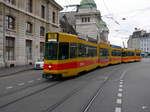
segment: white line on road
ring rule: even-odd
[[[147,106],[142,106],[142,108],[143,110],[147,108]]]
[[[120,82],[121,86],[123,83],[124,82]]]
[[[122,93],[118,93],[118,97],[122,97]]]
[[[120,107],[116,107],[115,110],[115,112],[121,112],[121,108]]]
[[[124,87],[122,86],[124,85],[119,85],[120,88]]]
[[[126,70],[121,74],[120,81],[124,78],[124,77],[126,74],[128,70]]]
[[[122,99],[117,99],[116,102],[118,104],[122,104]]]
[[[39,80],[41,80],[41,78],[36,79]]]
[[[7,89],[12,89],[14,87],[10,86],[8,87],[5,88]]]
[[[124,90],[122,89],[120,87],[118,91],[121,92]]]
[[[33,83],[35,81],[33,80],[29,81],[27,82],[29,83]]]
[[[120,80],[120,82],[123,82],[125,80]]]
[[[26,83],[20,83],[17,85],[22,86]]]

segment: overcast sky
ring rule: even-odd
[[[137,28],[147,30],[149,33],[150,31],[150,0],[95,0],[98,10],[100,10],[102,18],[106,22],[108,26],[110,31],[109,36],[109,41],[113,44],[122,46],[123,41],[125,42],[125,46],[129,35],[131,35],[134,30],[134,28]],[[80,4],[80,1],[82,0],[56,0],[56,2],[63,6],[75,4]],[[67,10],[66,8],[65,10]],[[123,19],[124,18],[126,19]]]

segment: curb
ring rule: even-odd
[[[12,73],[8,73],[0,75],[0,78],[10,76],[11,74],[11,76],[16,74],[17,73],[24,72],[25,71],[34,69],[34,67],[32,68],[22,70],[18,70],[18,71]]]

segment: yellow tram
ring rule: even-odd
[[[135,60],[135,50],[123,49],[122,50],[122,62],[134,62]]]
[[[140,61],[141,59],[140,52],[142,51],[138,50],[131,50],[119,48],[114,47],[106,43],[99,43],[91,41],[87,41],[87,39],[80,38],[74,35],[63,33],[47,33],[46,36],[45,48],[44,65],[44,69],[43,78],[60,77],[68,77],[78,75],[78,73],[91,70],[99,66],[100,67],[108,66],[110,64],[118,64],[122,62],[127,62]]]
[[[98,61],[97,51],[98,53],[97,44],[95,43],[89,42],[82,39],[80,39],[76,36],[70,34],[60,33],[47,33],[46,38],[45,50],[44,71],[43,77],[45,78],[54,77],[67,77],[77,75],[79,72],[86,71],[96,68],[98,66],[97,59]]]
[[[122,58],[122,49],[120,48],[115,48],[111,47],[110,50],[110,64],[117,64],[121,63],[121,58],[122,60],[121,56]]]
[[[101,67],[108,66],[110,63],[110,58],[111,60],[110,55],[110,45],[109,45],[106,43],[99,43],[98,46],[98,50],[99,48],[98,53],[98,58],[99,56],[98,61],[98,65]]]
[[[141,50],[135,50],[135,61],[141,61]]]

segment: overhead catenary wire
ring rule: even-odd
[[[111,13],[109,12],[108,14],[102,15],[105,16],[118,15],[123,15],[121,14],[125,15],[123,14],[129,14],[137,12],[141,12],[150,10],[150,6],[145,8],[139,9],[138,9],[127,11],[115,13]]]
[[[110,13],[109,7],[108,9],[106,2],[104,1],[106,0],[103,0],[103,3],[108,13],[113,15],[113,13]],[[120,24],[117,20],[115,20],[113,16],[109,17],[108,18],[113,20],[117,25],[121,25]],[[106,16],[106,18],[107,18],[107,17]]]

